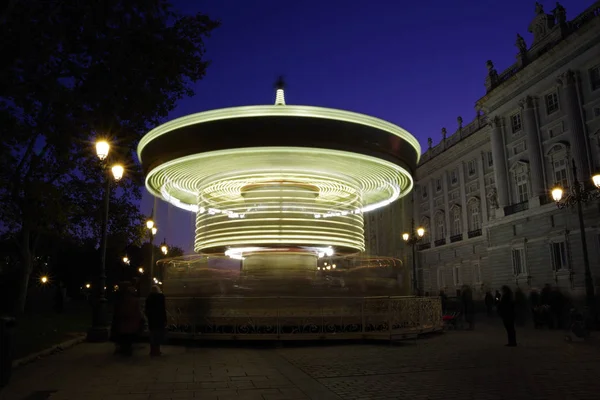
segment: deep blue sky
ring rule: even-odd
[[[252,0],[175,0],[177,7],[187,13],[204,12],[223,23],[206,42],[208,59],[213,60],[205,78],[197,84],[195,97],[182,100],[169,119],[211,109],[254,104],[271,104],[274,100],[273,85],[278,75],[284,75],[287,83],[286,103],[331,107],[372,115],[402,126],[419,139],[422,148],[426,149],[428,137],[432,137],[435,145],[441,138],[441,127],[447,127],[449,134],[457,128],[456,117],[461,115],[465,125],[475,117],[474,102],[485,94],[486,60],[491,59],[499,72],[515,62],[517,32],[531,44],[531,34],[526,31],[534,17],[535,0],[434,0],[413,2],[393,0],[354,1],[350,0]],[[175,208],[144,193],[141,210],[149,214],[155,203],[158,237],[192,252],[194,215]],[[570,20],[591,5],[594,0],[568,0],[562,2]],[[556,1],[542,1],[545,11],[551,13]]]

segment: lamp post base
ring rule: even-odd
[[[110,323],[108,317],[107,299],[105,298],[103,292],[95,306],[93,316],[93,320],[92,327],[88,330],[87,335],[87,341],[92,342],[105,342],[109,340],[110,334]]]
[[[99,343],[108,341],[110,337],[110,327],[106,326],[107,327],[93,327],[88,330],[86,340],[89,342]]]

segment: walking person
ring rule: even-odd
[[[161,354],[160,347],[164,339],[166,326],[167,322],[166,311],[165,297],[158,286],[154,285],[151,289],[151,293],[147,297],[145,305],[145,311],[148,322],[148,326],[150,333],[150,356],[160,356]]]
[[[515,322],[515,307],[512,290],[506,285],[502,287],[502,296],[498,305],[498,312],[502,320],[507,333],[508,343],[505,345],[508,347],[516,347],[517,345],[516,339]]]
[[[467,285],[463,285],[461,295],[464,315],[465,321],[468,325],[468,330],[474,330],[474,305],[471,288]]]
[[[494,298],[490,290],[487,290],[485,296],[485,304],[488,318],[493,316],[493,312],[494,302],[495,304]]]

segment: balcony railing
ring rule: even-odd
[[[522,212],[528,210],[529,206],[528,205],[528,201],[524,201],[519,203],[508,206],[504,208],[504,215],[507,216],[520,212]]]
[[[462,233],[458,234],[457,234],[450,237],[450,242],[452,243],[460,241],[464,238],[463,237]]]
[[[439,239],[434,242],[435,244],[435,246],[441,246],[446,244],[446,239],[444,238],[440,239]]]
[[[431,243],[423,243],[418,245],[417,246],[417,250],[423,250],[430,249],[431,247]]]
[[[482,235],[482,231],[481,229],[477,229],[468,232],[468,238],[472,238],[477,237]]]

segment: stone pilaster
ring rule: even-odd
[[[577,89],[577,78],[574,72],[570,70],[559,76],[558,81],[562,86],[562,102],[567,119],[570,134],[572,154],[577,167],[578,178],[581,182],[585,182],[589,181],[590,169],[590,164],[588,156],[585,132],[582,121]]]
[[[464,240],[468,238],[469,225],[468,222],[468,211],[466,193],[466,183],[464,167],[464,163],[460,162],[458,167],[459,175],[459,182],[461,202],[462,232]],[[482,172],[478,175],[481,176]]]
[[[544,178],[543,161],[541,153],[540,144],[539,129],[535,113],[536,111],[535,101],[532,97],[528,96],[520,102],[522,111],[524,127],[526,134],[527,150],[529,158],[530,176],[532,188],[531,197],[537,197],[542,196],[546,191],[546,186]]]
[[[442,185],[443,191],[445,222],[445,237],[448,244],[450,235],[451,237],[450,220],[450,211],[448,191],[448,175],[447,170],[444,170],[442,176]]]
[[[502,130],[503,126],[502,119],[498,117],[490,117],[489,122],[492,128],[491,139],[492,154],[494,162],[494,170],[498,199],[498,205],[501,209],[509,205],[509,192],[507,168],[506,165],[507,161],[505,153],[505,147],[504,138]]]
[[[433,243],[436,239],[436,226],[434,219],[435,209],[433,185],[433,180],[431,179],[427,182],[428,187],[429,211],[429,227],[430,231],[429,236],[432,247]]]
[[[480,199],[479,209],[480,211],[480,224],[483,228],[484,221],[486,224],[488,220],[487,209],[486,188],[484,164],[484,156],[486,155],[482,152],[478,158],[478,166],[480,173],[478,176],[478,179],[480,187],[479,195]]]

